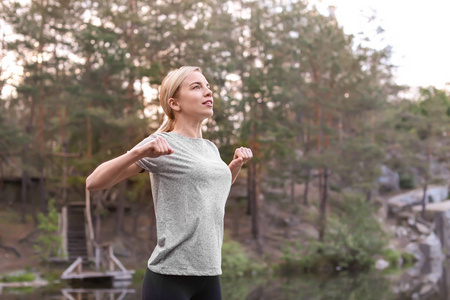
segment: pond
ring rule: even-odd
[[[450,267],[440,265],[441,270],[437,272],[435,267],[429,265],[420,269],[410,269],[398,274],[391,274],[384,272],[373,271],[368,273],[353,274],[341,273],[331,276],[301,276],[269,278],[260,277],[246,278],[240,278],[236,280],[228,280],[222,279],[223,300],[346,300],[350,299],[365,300],[450,300]],[[140,299],[141,289],[138,283],[130,283],[129,285],[120,287],[85,286],[76,288],[64,285],[53,286],[37,289],[22,290],[8,289],[4,288],[0,295],[0,299],[11,300],[21,299],[28,300],[104,300],[131,300]]]

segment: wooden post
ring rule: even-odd
[[[85,205],[86,229],[86,233],[88,237],[86,242],[87,242],[88,261],[89,259],[91,262],[94,255],[93,251],[95,240],[92,222],[90,208],[90,191],[87,189],[85,189],[86,201]]]
[[[68,216],[67,215],[67,206],[63,206],[61,212],[61,229],[62,249],[62,255],[64,259],[68,259],[68,250],[67,227]]]
[[[109,245],[108,248],[109,267],[109,271],[113,272],[114,270],[114,262],[112,258],[113,256],[113,249],[111,245]]]

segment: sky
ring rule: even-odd
[[[392,46],[393,54],[391,60],[394,65],[398,66],[396,73],[396,82],[414,87],[421,86],[425,87],[430,86],[450,90],[450,0],[321,0],[309,0],[310,4],[315,4],[321,13],[328,14],[328,6],[335,6],[335,16],[347,34],[353,34],[357,37],[359,32],[363,31],[365,36],[371,39],[372,47],[379,49],[388,46]],[[385,30],[379,36],[375,33],[378,26]],[[376,17],[369,22],[371,15]]]

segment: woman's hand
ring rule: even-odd
[[[251,149],[243,147],[242,147],[235,149],[235,152],[232,163],[236,163],[241,165],[241,166],[250,160],[253,156]]]
[[[161,137],[157,137],[148,143],[134,150],[139,158],[146,158],[144,157],[156,158],[160,156],[172,154],[174,151],[169,144],[165,138]]]
[[[229,165],[230,170],[232,174],[232,182],[233,184],[236,179],[238,174],[243,164],[244,164],[250,160],[253,156],[251,149],[243,147],[241,147],[237,149],[236,148],[235,153],[233,159]]]

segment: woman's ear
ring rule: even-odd
[[[173,98],[170,98],[168,101],[169,106],[170,106],[173,111],[180,111],[181,107],[180,107],[178,102]]]

